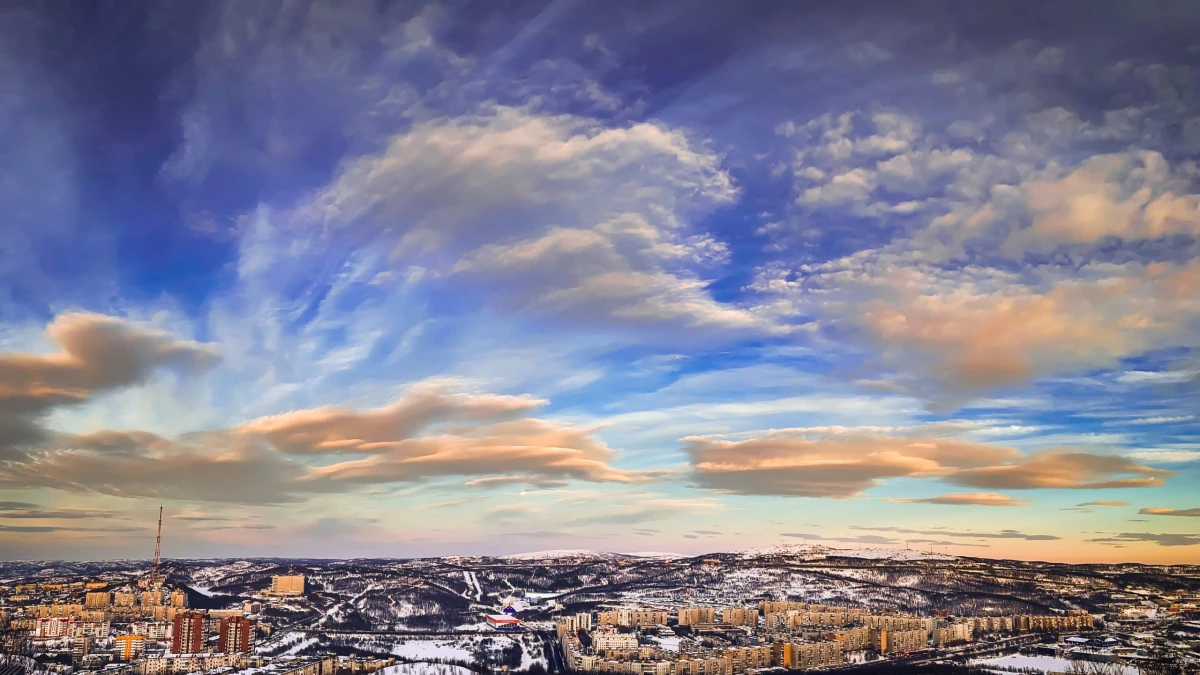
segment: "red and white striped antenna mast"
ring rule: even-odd
[[[160,503],[160,509],[158,519],[158,525],[151,577],[151,582],[155,584],[160,584],[159,575],[160,559],[161,537],[163,506]]]

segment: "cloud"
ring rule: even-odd
[[[1125,454],[1132,459],[1152,463],[1186,463],[1200,460],[1200,451],[1187,451],[1181,450],[1177,451],[1167,450],[1149,450],[1145,451],[1133,451]]]
[[[1019,201],[1027,210],[1028,226],[1011,232],[999,250],[1015,256],[1028,252],[1045,252],[1066,244],[1093,244],[1107,238],[1134,241],[1159,238],[1173,234],[1200,235],[1200,196],[1186,193],[1188,177],[1174,175],[1165,158],[1157,152],[1143,151],[1092,156],[1061,179],[1036,179],[1019,185]],[[996,207],[988,216],[1011,221],[1011,212]],[[988,227],[988,219],[982,219],[976,227]]]
[[[1140,465],[1126,458],[1065,451],[1048,451],[1034,454],[1017,463],[1003,465],[962,469],[947,476],[945,480],[959,485],[997,489],[1101,489],[1154,487],[1162,485],[1166,476],[1173,475],[1173,472]]]
[[[770,432],[745,440],[729,440],[717,437],[691,437],[683,439],[691,466],[691,478],[701,487],[730,493],[811,497],[850,498],[892,477],[932,478],[958,485],[991,489],[1092,488],[1150,487],[1160,485],[1172,472],[1140,465],[1126,458],[1067,451],[1046,451],[1023,455],[1014,449],[937,436],[937,426],[915,430],[911,436],[888,435],[858,430],[794,430]],[[947,499],[931,503],[991,503],[998,506],[1006,497],[970,495],[947,495]]]
[[[617,482],[630,483],[648,480],[652,475],[616,470],[608,464],[615,454],[588,430],[532,418],[458,429],[453,432],[391,442],[386,450],[367,457],[314,468],[305,481],[311,485],[331,486],[337,484],[376,484],[414,481],[434,476],[532,476],[536,479],[576,479],[597,482]]]
[[[412,387],[406,396],[387,406],[367,411],[353,411],[330,407],[291,412],[252,420],[239,426],[235,432],[243,435],[262,438],[280,451],[291,454],[376,454],[397,448],[397,443],[409,440],[430,427],[449,422],[492,421],[515,416],[544,405],[546,401],[523,396],[472,395],[450,391],[446,384],[426,383]]]
[[[1140,509],[1138,513],[1144,515],[1168,516],[1191,517],[1200,517],[1200,508],[1180,509],[1156,508],[1148,507]]]
[[[0,457],[13,451],[11,446],[38,442],[47,435],[40,425],[41,418],[54,408],[87,402],[95,394],[145,382],[156,369],[176,369],[189,373],[199,373],[213,366],[220,356],[213,346],[180,339],[167,333],[113,317],[83,313],[70,313],[57,316],[45,329],[46,338],[59,346],[59,351],[48,354],[17,352],[0,352]]]
[[[785,433],[776,433],[737,442],[710,437],[686,437],[684,451],[689,455],[693,480],[705,488],[740,494],[750,494],[845,498],[856,496],[884,479],[911,476],[936,476],[946,473],[949,468],[987,465],[1020,457],[1015,450],[950,439],[913,439],[890,436],[857,434],[810,437]]]
[[[1022,506],[1032,503],[1032,500],[1016,498],[1000,493],[980,493],[953,493],[927,498],[900,498],[888,499],[887,501],[899,503],[921,503],[951,505],[1007,506]]]
[[[1113,500],[1094,500],[1078,504],[1079,507],[1094,506],[1119,507],[1130,505],[1128,502]]]
[[[727,258],[724,245],[710,236],[689,234],[690,222],[733,200],[737,192],[718,155],[681,130],[646,121],[616,128],[582,116],[544,114],[514,107],[486,106],[474,114],[425,121],[392,138],[384,151],[348,162],[335,180],[292,211],[289,225],[346,238],[363,238],[390,247],[390,258],[395,264],[419,265],[451,284],[465,285],[512,311],[639,326],[660,325],[762,330],[767,327],[751,312],[714,300],[698,272]]]
[[[1043,534],[1028,534],[1015,530],[1008,529],[994,532],[955,531],[939,528],[923,530],[894,527],[877,527],[851,526],[851,529],[860,530],[891,532],[902,534],[918,534],[928,536],[935,536],[957,538],[1004,539],[1019,539],[1033,541],[1049,541],[1062,539],[1058,536]]]
[[[367,411],[326,408],[299,411],[257,420],[230,429],[191,433],[173,439],[142,431],[101,431],[85,434],[55,434],[19,458],[0,465],[0,489],[48,488],[126,497],[149,497],[249,504],[275,504],[301,501],[311,494],[349,492],[366,486],[416,482],[433,478],[455,476],[539,486],[559,486],[569,480],[632,483],[653,479],[656,472],[626,472],[610,465],[616,453],[594,436],[592,430],[530,417],[509,418],[542,403],[531,398],[458,393],[419,383],[391,405]],[[343,454],[361,455],[354,459],[339,460]],[[323,463],[310,460],[335,455]]]
[[[65,520],[84,519],[101,519],[112,518],[116,516],[114,511],[103,509],[52,508],[46,508],[40,505],[26,502],[17,502],[7,501],[0,503],[0,519],[61,519]]]
[[[1117,546],[1127,543],[1146,542],[1153,542],[1165,547],[1184,546],[1191,546],[1200,544],[1200,534],[1169,534],[1147,533],[1122,533],[1109,537],[1094,538],[1087,541]]]

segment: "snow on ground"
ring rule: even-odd
[[[862,549],[832,549],[826,554],[831,556],[848,557],[867,559],[914,560],[952,560],[956,557],[947,554],[931,553],[908,549],[872,548]]]
[[[913,560],[953,560],[954,556],[908,549],[876,548],[847,549],[831,548],[817,544],[781,544],[773,546],[743,550],[739,552],[743,558],[751,558],[763,556],[779,556],[786,555],[812,558],[829,557],[849,557],[867,559]]]
[[[378,671],[377,675],[474,675],[473,671],[461,666],[442,664],[420,663],[404,663],[386,667]]]
[[[464,646],[466,642],[462,640],[407,640],[393,645],[391,651],[395,655],[415,660],[435,660],[433,659],[472,661],[472,652]]]
[[[289,646],[286,650],[281,653],[284,655],[295,655],[300,651],[308,647],[319,643],[319,639],[316,637],[307,637]]]
[[[984,667],[1023,668],[1035,669],[1044,672],[1069,672],[1071,661],[1067,659],[1047,656],[1034,656],[1014,654],[990,659],[971,661],[972,665]],[[1137,669],[1129,666],[1122,666],[1125,675],[1138,675]]]
[[[614,557],[614,554],[581,549],[557,549],[498,556],[502,559],[511,560],[548,560],[564,558],[608,559]]]
[[[657,643],[659,647],[665,651],[674,652],[678,652],[679,650],[681,638],[677,637],[666,638],[652,635],[646,637],[651,641]]]

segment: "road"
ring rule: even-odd
[[[564,673],[568,671],[560,645],[554,633],[548,632],[539,632],[538,635],[542,638],[548,666],[549,673]]]

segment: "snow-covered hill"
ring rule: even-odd
[[[618,554],[580,549],[556,549],[542,551],[512,554],[499,556],[500,559],[511,560],[547,560],[570,559],[597,560],[611,560],[623,557]]]

